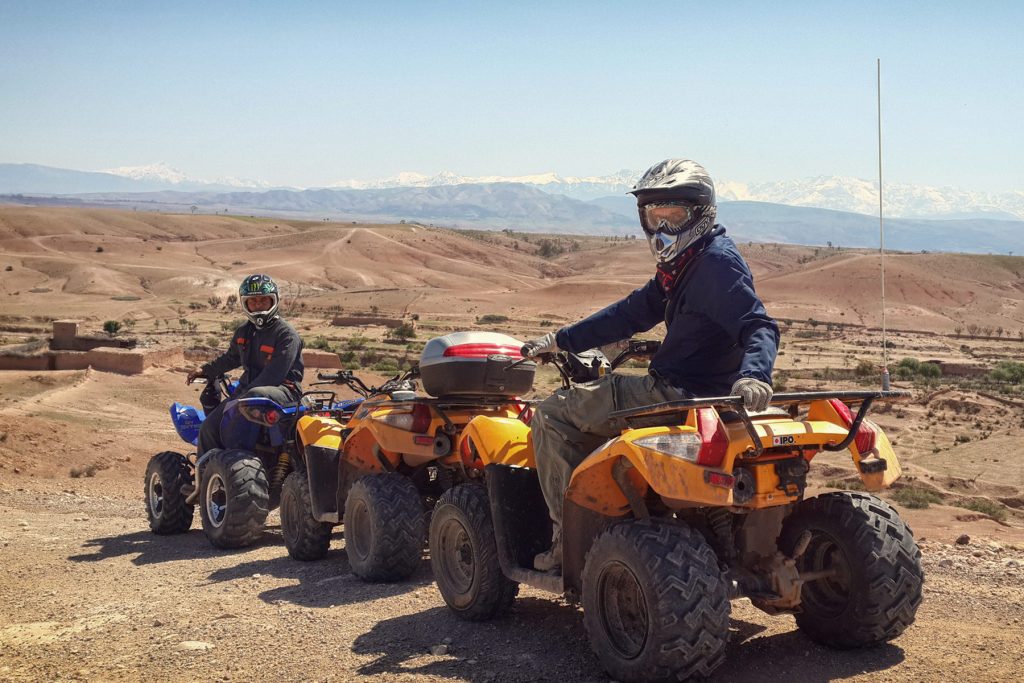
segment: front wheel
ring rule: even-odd
[[[828,646],[845,649],[874,645],[898,637],[913,621],[922,599],[923,575],[920,552],[911,530],[886,502],[872,495],[856,492],[833,492],[805,500],[785,522],[779,540],[780,551],[791,556],[804,532],[810,532],[810,543],[797,562],[798,572],[828,572],[826,576],[808,582],[802,587],[800,611],[796,615],[797,626],[814,640]]]
[[[200,512],[204,531],[209,541],[216,547],[226,549],[246,547],[256,542],[262,533],[269,510],[269,487],[265,470],[259,458],[250,452],[239,449],[228,449],[215,451],[203,466],[201,473]]]
[[[189,462],[185,456],[175,452],[167,451],[153,455],[146,468],[144,493],[150,529],[157,534],[164,535],[182,533],[190,529],[194,515],[194,506],[186,504],[182,487],[193,483],[194,478]]]
[[[450,489],[443,494],[436,504],[430,524],[430,551],[432,570],[440,592],[448,607],[459,617],[471,621],[487,620],[511,607],[520,585],[504,576],[498,560],[495,533],[491,519],[488,497],[485,488],[477,484],[462,484]]]
[[[409,478],[397,473],[384,473],[364,476],[354,483],[346,499],[344,519],[344,533],[347,554],[352,572],[362,580],[375,582],[392,582],[408,578],[416,569],[421,559],[425,538],[424,509],[418,490]]]
[[[599,535],[588,553],[582,577],[584,622],[592,648],[612,678],[623,681],[674,681],[708,676],[723,662],[728,638],[730,607],[726,586],[715,554],[701,535],[688,527],[655,520],[645,520],[616,524]]]
[[[306,472],[292,471],[285,479],[282,487],[280,512],[283,538],[289,554],[292,558],[303,561],[310,561],[324,558],[328,554],[333,524],[317,521],[312,515],[312,503]]]

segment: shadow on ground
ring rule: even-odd
[[[283,545],[280,529],[272,527],[265,529],[259,540],[252,546],[235,550],[224,550],[213,547],[206,538],[202,529],[194,527],[184,534],[158,535],[146,530],[105,537],[90,539],[83,544],[83,548],[92,552],[69,556],[71,562],[97,562],[117,557],[136,554],[131,563],[141,566],[166,562],[206,558],[220,555],[241,554],[269,545]]]
[[[510,614],[490,622],[472,623],[460,621],[444,607],[381,621],[353,642],[353,652],[377,657],[357,670],[359,674],[381,676],[388,679],[406,674],[421,674],[476,682],[553,680],[572,681],[607,681],[607,676],[590,648],[582,622],[582,611],[556,600],[526,597],[519,599]],[[797,680],[803,683],[823,683],[867,672],[879,672],[903,662],[903,650],[891,644],[863,650],[839,651],[819,646],[797,631],[761,636],[766,627],[733,618],[725,664],[717,671],[713,680],[748,683],[770,680]],[[431,656],[431,648],[447,643],[448,655]]]
[[[258,597],[269,604],[287,603],[312,608],[324,608],[390,597],[414,591],[433,583],[428,559],[424,559],[411,577],[403,581],[388,583],[365,583],[352,573],[339,529],[332,538],[332,548],[324,559],[310,562],[303,562],[290,558],[282,547],[281,557],[248,561],[213,571],[208,578],[211,583],[245,580],[256,575],[296,581],[298,582],[259,592]]]

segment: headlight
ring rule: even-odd
[[[702,441],[699,434],[691,432],[662,434],[639,438],[633,441],[635,445],[689,461],[696,462],[702,446]]]

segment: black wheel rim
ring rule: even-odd
[[[159,473],[155,472],[150,477],[148,488],[148,500],[151,514],[155,518],[159,518],[162,514],[164,503],[164,493],[162,481]]]
[[[223,523],[226,516],[227,504],[227,493],[225,483],[219,474],[215,473],[211,475],[206,488],[207,493],[206,497],[207,501],[207,515],[211,524],[215,527],[220,527]]]
[[[360,560],[367,557],[370,549],[372,534],[372,526],[368,507],[364,501],[359,500],[355,502],[350,514],[345,519],[345,538],[348,551]]]
[[[598,581],[598,607],[600,611],[600,620],[609,641],[615,650],[624,658],[633,659],[642,653],[647,642],[649,622],[647,603],[641,584],[631,569],[621,562],[611,562],[602,569]]]
[[[831,575],[808,582],[802,587],[802,601],[806,607],[814,609],[815,613],[825,617],[839,616],[847,607],[851,593],[851,566],[848,558],[840,545],[830,536],[819,532],[814,535],[811,543],[801,560],[800,573],[807,572],[830,571]]]
[[[475,554],[470,534],[460,520],[453,518],[444,520],[438,534],[440,545],[438,550],[441,569],[444,579],[458,595],[463,596],[469,593],[473,587],[475,564]]]

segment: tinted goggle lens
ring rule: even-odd
[[[695,215],[693,208],[689,206],[680,204],[649,204],[643,207],[644,228],[648,233],[661,232],[668,234],[677,234],[685,229]]]

